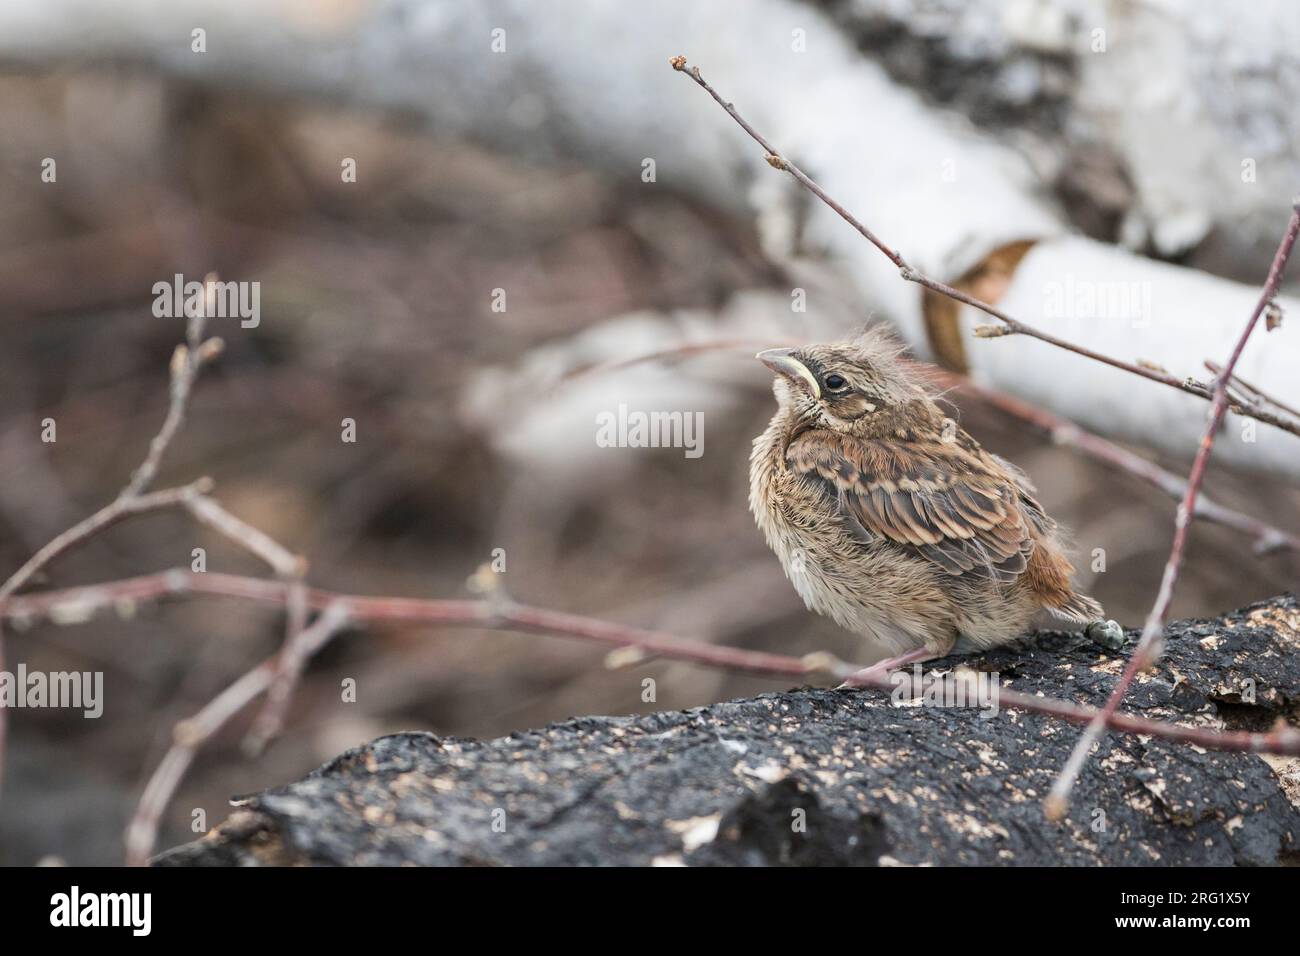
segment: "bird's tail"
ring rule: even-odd
[[[1072,592],[1064,602],[1058,605],[1050,605],[1046,608],[1055,615],[1069,621],[1086,624],[1104,619],[1104,611],[1101,605],[1094,599],[1086,595]]]

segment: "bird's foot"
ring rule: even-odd
[[[1091,640],[1108,650],[1117,651],[1124,646],[1126,639],[1123,628],[1114,620],[1098,620],[1087,625],[1084,632]]]
[[[889,658],[857,671],[851,675],[839,686],[840,689],[876,685],[893,671],[910,664],[935,659],[944,655],[927,648],[922,647],[893,658]]]

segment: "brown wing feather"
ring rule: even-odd
[[[787,460],[795,472],[822,483],[846,519],[869,532],[909,548],[954,575],[978,573],[1008,582],[1024,571],[1034,550],[1033,530],[1041,531],[1048,520],[1015,474],[999,467],[999,461],[974,447],[973,451],[949,442],[890,442],[874,439],[858,439],[825,431],[814,431],[797,438],[787,450]]]

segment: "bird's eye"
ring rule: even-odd
[[[845,388],[847,384],[846,380],[841,376],[837,374],[830,374],[825,379],[825,385],[828,390],[833,391],[839,391]]]

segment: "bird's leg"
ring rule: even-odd
[[[886,676],[892,671],[912,663],[922,662],[939,658],[945,656],[947,651],[937,651],[931,648],[923,646],[901,655],[878,662],[866,668],[860,669],[850,676],[839,688],[846,688],[856,686],[862,686],[858,682],[862,680]]]
[[[1098,620],[1088,624],[1083,632],[1094,642],[1111,651],[1117,651],[1124,646],[1126,638],[1123,628],[1113,620]]]

